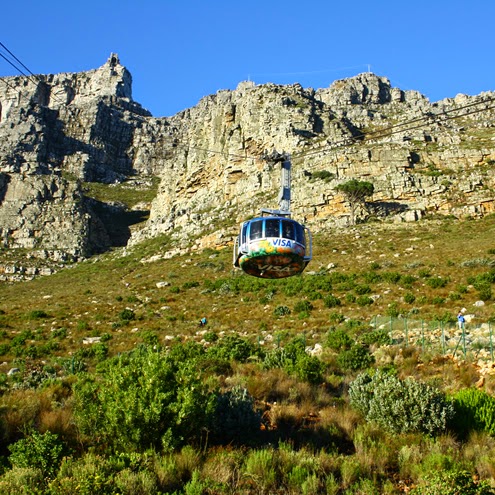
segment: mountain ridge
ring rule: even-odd
[[[493,94],[488,92],[475,96],[460,95],[433,103],[418,92],[393,88],[387,78],[368,73],[335,81],[327,88],[314,89],[295,84],[287,86],[241,82],[235,90],[222,90],[199,100],[198,104],[171,117],[155,118],[132,98],[132,76],[113,53],[102,67],[88,72],[42,76],[1,78],[0,94],[0,233],[4,252],[29,251],[31,257],[59,264],[76,261],[118,246],[133,246],[148,238],[163,234],[170,235],[180,249],[189,245],[199,248],[232,244],[238,223],[265,207],[276,207],[280,171],[262,156],[274,150],[292,155],[293,216],[317,232],[349,226],[349,207],[335,186],[353,178],[370,181],[375,187],[367,208],[357,211],[358,221],[415,221],[432,214],[479,217],[495,211],[494,175],[495,145]],[[149,199],[131,202],[91,196],[93,184],[107,191],[128,188]],[[159,184],[156,194],[149,184],[158,176]]]

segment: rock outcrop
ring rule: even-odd
[[[335,186],[352,178],[372,181],[375,190],[366,210],[357,212],[361,220],[371,216],[411,222],[427,214],[482,215],[495,210],[495,143],[493,94],[466,95],[431,103],[421,93],[393,88],[388,79],[367,72],[320,89],[241,82],[234,91],[224,91],[205,97],[194,107],[167,118],[155,118],[132,98],[132,77],[114,53],[101,68],[83,73],[1,78],[0,85],[0,237],[4,249],[23,248],[55,261],[77,260],[115,245],[132,244],[164,232],[181,241],[195,237],[197,246],[230,244],[240,221],[259,212],[260,208],[277,208],[280,174],[278,166],[262,157],[274,150],[292,155],[292,215],[316,230],[347,225],[350,213],[344,197],[336,192]],[[112,226],[112,215],[122,215],[127,206],[87,195],[87,184],[138,184],[153,177],[161,179],[158,192],[149,209],[149,219],[137,229],[125,225],[125,233]]]

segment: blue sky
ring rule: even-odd
[[[291,84],[297,82],[306,87],[320,88],[329,86],[333,81],[370,70],[377,75],[388,77],[394,87],[419,91],[433,101],[463,93],[472,95],[495,90],[495,39],[494,35],[495,2],[491,0],[417,0],[410,2],[391,0],[317,0],[313,1],[273,0],[181,0],[20,0],[2,4],[2,26],[0,41],[35,74],[84,71],[100,67],[114,51],[133,75],[133,98],[158,117],[171,115],[195,105],[202,97],[222,89],[235,89],[240,81],[251,80],[257,83]],[[16,70],[0,57],[0,76],[19,75]]]

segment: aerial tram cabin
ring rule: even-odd
[[[255,277],[275,279],[288,277],[300,274],[306,267],[312,258],[312,237],[308,228],[294,220],[290,218],[290,160],[285,157],[282,163],[282,182],[280,198],[280,210],[261,209],[262,216],[242,222],[239,235],[236,239],[234,249],[234,266],[240,268],[246,273]]]

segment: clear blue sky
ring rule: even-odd
[[[156,116],[169,116],[194,105],[204,96],[222,89],[235,89],[239,82],[249,79],[259,84],[267,82],[286,84],[298,82],[305,87],[328,87],[333,81],[370,70],[378,75],[388,77],[394,87],[417,90],[433,101],[463,93],[472,95],[495,90],[495,39],[494,34],[495,0],[416,0],[411,2],[392,0],[316,0],[312,1],[270,0],[17,0],[2,3],[0,41],[35,74],[78,72],[97,68],[104,64],[111,52],[116,52],[133,77],[133,98]],[[0,57],[0,76],[19,75],[16,70]]]

